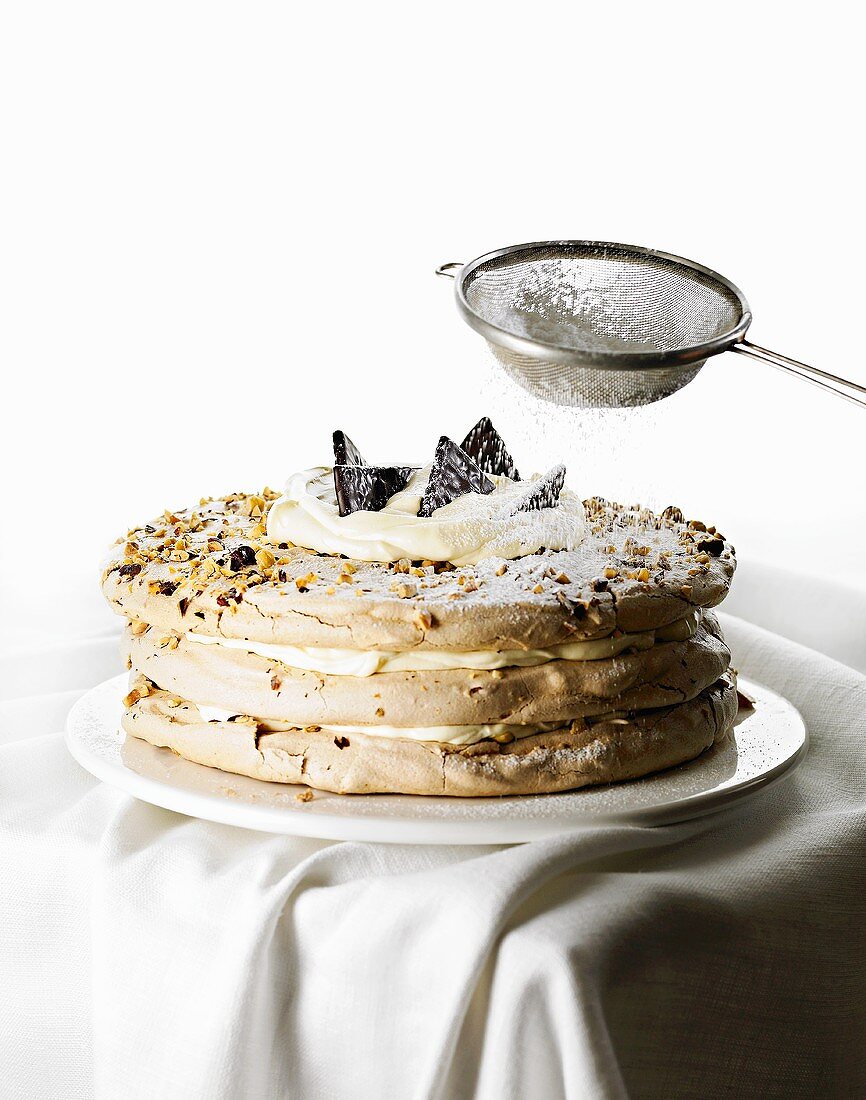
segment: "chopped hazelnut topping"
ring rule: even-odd
[[[123,702],[124,707],[129,708],[143,698],[148,697],[151,693],[151,683],[142,676],[136,681],[135,685],[129,693],[124,697]]]
[[[264,570],[271,568],[275,563],[275,557],[269,550],[262,548],[256,552],[255,557],[256,562],[259,567]]]

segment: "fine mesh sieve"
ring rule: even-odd
[[[592,241],[552,241],[518,245],[490,252],[466,264],[443,264],[436,273],[454,278],[458,307],[465,321],[486,338],[499,363],[518,384],[538,397],[556,404],[587,407],[622,407],[648,404],[669,396],[694,379],[708,357],[729,349],[759,359],[865,407],[866,388],[760,347],[744,339],[753,316],[743,295],[728,279],[690,260],[637,246]]]

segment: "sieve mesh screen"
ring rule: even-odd
[[[640,248],[594,242],[568,241],[521,246],[490,256],[468,267],[459,279],[459,290],[470,313],[478,319],[498,360],[514,379],[541,398],[563,404],[603,407],[645,404],[666,397],[692,380],[708,355],[724,349],[712,346],[701,356],[702,345],[729,338],[731,344],[743,334],[739,327],[748,311],[742,296],[719,276],[681,260]],[[517,338],[521,347],[509,346],[509,338]],[[680,362],[672,362],[679,352],[685,354]]]

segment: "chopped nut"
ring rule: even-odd
[[[642,582],[648,582],[650,578],[649,570],[645,566],[637,572],[637,579]]]
[[[406,583],[400,583],[392,586],[397,595],[401,598],[409,598],[417,594],[417,589],[414,584]]]
[[[308,788],[294,796],[296,800],[303,803],[307,803],[313,800],[314,796],[313,792]]]
[[[609,580],[614,579],[618,576],[618,571],[616,568],[608,567],[604,571],[604,577]]]
[[[150,628],[148,623],[140,621],[134,621],[130,623],[130,631],[135,636],[141,636]]]
[[[264,570],[271,568],[275,563],[275,557],[269,550],[262,548],[256,552],[255,557],[256,562],[259,567]]]
[[[503,562],[497,569],[495,573],[496,576],[500,576],[504,575],[507,571],[507,563]]]
[[[543,585],[539,583],[532,588],[532,592],[535,594],[542,594],[544,591]]]
[[[147,697],[151,694],[151,684],[143,678],[138,680],[132,690],[123,698],[123,705],[128,708],[133,705],[141,699]]]
[[[429,611],[423,610],[418,610],[414,616],[413,621],[418,628],[425,631],[431,628],[433,624],[433,616]]]

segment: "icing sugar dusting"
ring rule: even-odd
[[[485,357],[485,368],[478,372],[478,407],[486,410],[508,440],[518,465],[529,455],[539,465],[547,467],[565,461],[570,479],[586,496],[600,494],[608,498],[627,502],[638,501],[649,507],[665,507],[672,487],[663,483],[664,468],[651,459],[660,452],[660,436],[677,438],[683,434],[682,417],[675,399],[635,408],[613,409],[576,408],[538,401],[511,379],[492,355]]]

